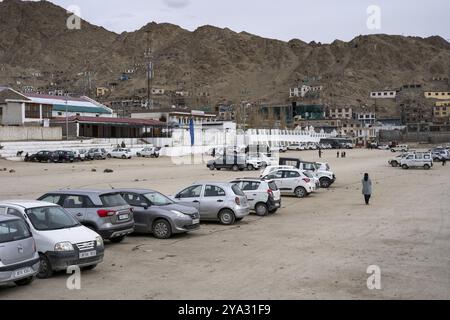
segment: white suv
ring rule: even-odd
[[[250,208],[253,208],[258,216],[265,216],[271,213],[275,213],[281,206],[281,193],[277,186],[275,182],[270,180],[265,181],[257,178],[241,178],[230,182],[239,186],[239,187],[245,194],[249,203]]]
[[[395,147],[393,147],[391,148],[391,152],[408,152],[409,150],[409,146],[407,145],[399,145]]]
[[[299,198],[303,198],[309,195],[316,190],[316,186],[314,180],[309,177],[303,172],[297,169],[288,169],[284,170],[279,170],[269,174],[261,179],[266,180],[273,180],[277,186],[280,190],[282,194],[290,195],[294,195]]]
[[[400,163],[402,168],[404,169],[408,169],[414,167],[420,167],[426,169],[424,170],[429,170],[433,166],[433,162],[431,153],[427,152],[419,152],[415,153],[412,153],[401,159]]]
[[[118,148],[109,152],[107,155],[108,158],[116,158],[127,159],[131,159],[132,157],[132,153],[130,149]]]
[[[102,262],[104,254],[104,246],[102,238],[95,232],[83,226],[74,218],[60,206],[51,203],[33,200],[12,200],[0,202],[0,213],[5,213],[23,219],[28,225],[35,240],[40,260],[40,266],[37,278],[47,278],[51,277],[54,271],[60,271],[65,270],[70,266],[75,265],[88,270],[94,269],[98,264]]]

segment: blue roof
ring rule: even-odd
[[[105,114],[110,114],[112,113],[108,110],[101,107],[94,107],[80,106],[68,105],[66,106],[65,104],[61,105],[55,105],[57,104],[53,105],[53,111],[61,112],[65,112],[67,107],[68,112],[88,113]]]

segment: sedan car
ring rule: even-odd
[[[156,191],[145,189],[116,189],[128,204],[133,207],[135,226],[135,232],[140,233],[151,233],[155,237],[159,239],[168,239],[174,234],[185,233],[196,230],[200,228],[200,216],[198,210],[192,207],[177,204],[172,200],[160,193]]]
[[[199,211],[201,220],[219,221],[225,225],[233,225],[235,221],[239,221],[249,214],[250,208],[246,196],[240,188],[235,184],[230,183],[208,182],[198,182],[184,189],[176,194],[173,198],[176,203],[193,207]]]

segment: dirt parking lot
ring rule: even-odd
[[[263,218],[252,215],[234,226],[227,227],[212,223],[202,224],[202,230],[163,241],[147,236],[130,236],[122,244],[107,244],[104,262],[94,270],[82,274],[81,290],[70,291],[66,287],[67,274],[61,273],[48,280],[37,280],[29,287],[0,287],[0,299],[345,299],[450,299],[450,168],[437,164],[431,171],[390,168],[386,162],[392,156],[391,152],[376,150],[353,150],[348,152],[346,159],[336,159],[336,151],[326,151],[322,160],[329,162],[338,179],[329,190],[321,190],[307,199],[283,197],[283,208],[275,215]],[[7,171],[0,171],[0,199],[23,198],[35,198],[52,189],[88,187],[102,188],[119,187],[149,187],[170,195],[197,180],[213,180],[228,181],[239,176],[257,176],[258,172],[241,173],[210,171],[203,165],[176,165],[166,158],[154,159],[113,160],[68,164],[36,164],[17,163],[0,160],[0,169],[7,167]],[[371,206],[365,206],[360,188],[363,172],[370,172],[374,183],[374,194]],[[366,271],[371,264],[381,267],[381,290],[368,290],[366,282],[369,275]],[[310,160],[318,160],[317,152],[289,153]],[[102,173],[105,168],[112,168],[115,173]]]

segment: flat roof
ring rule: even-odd
[[[155,120],[149,119],[127,118],[102,117],[91,117],[77,116],[73,116],[68,118],[68,122],[88,123],[101,124],[119,124],[149,126],[167,126],[166,123]],[[63,117],[52,118],[51,122],[65,122],[67,118]]]

